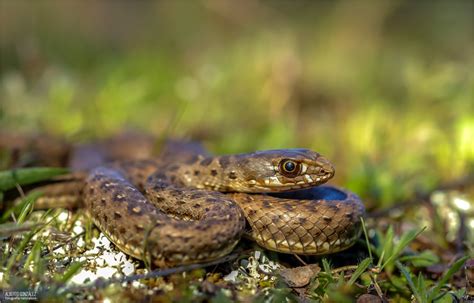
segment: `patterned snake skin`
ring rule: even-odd
[[[335,173],[330,162],[316,152],[304,149],[285,149],[226,156],[211,156],[198,148],[197,150],[173,150],[167,154],[154,159],[122,161],[93,169],[72,182],[54,190],[59,197],[67,192],[76,194],[75,198],[83,201],[90,216],[103,233],[124,252],[139,259],[147,260],[159,267],[168,267],[180,264],[204,262],[218,258],[230,253],[244,233],[247,221],[251,230],[245,234],[263,247],[278,252],[313,255],[326,254],[340,251],[352,246],[361,233],[360,217],[365,216],[365,209],[358,197],[352,193],[333,186],[317,186],[329,180]],[[40,199],[47,200],[51,198],[46,196]],[[74,189],[65,189],[67,185]]]

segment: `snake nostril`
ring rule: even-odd
[[[322,168],[321,168],[319,172],[320,172],[320,174],[324,176],[331,175],[333,174],[333,170]]]

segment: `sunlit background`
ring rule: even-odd
[[[162,136],[191,138],[202,141],[215,153],[232,153],[272,148],[307,147],[321,152],[335,163],[338,175],[333,182],[349,187],[364,197],[369,205],[389,205],[440,182],[455,180],[473,171],[474,155],[474,5],[472,1],[323,1],[165,1],[19,1],[1,0],[0,5],[0,128],[14,132],[47,133],[77,142],[106,137],[127,129]]]

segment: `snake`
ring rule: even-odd
[[[282,253],[305,255],[321,255],[339,252],[352,246],[361,235],[361,217],[365,217],[365,208],[359,197],[350,191],[335,186],[323,185],[335,175],[335,169],[331,162],[319,153],[308,149],[278,149],[231,155],[214,156],[200,149],[191,151],[182,148],[163,154],[158,158],[125,160],[98,166],[88,171],[79,181],[80,191],[75,192],[83,202],[87,212],[95,224],[122,252],[141,260],[146,260],[159,267],[170,267],[185,264],[206,262],[218,259],[230,253],[244,235],[266,249]]]

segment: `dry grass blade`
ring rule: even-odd
[[[43,225],[45,224],[41,223],[35,223],[27,222],[22,224],[12,223],[5,223],[0,225],[0,237],[9,237],[15,234],[33,230],[34,229]]]

